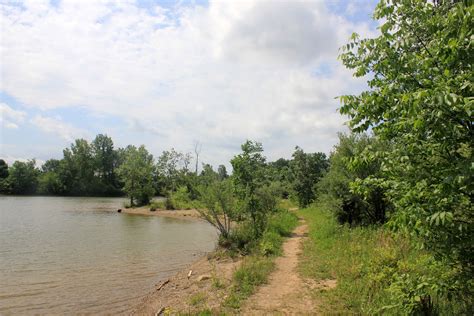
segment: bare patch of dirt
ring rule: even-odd
[[[194,209],[186,210],[162,210],[150,211],[150,207],[137,207],[135,208],[131,208],[121,209],[121,212],[126,214],[151,216],[166,217],[185,219],[190,219],[194,220],[198,219],[202,220],[202,219],[198,211]]]
[[[308,226],[301,221],[299,226],[295,230],[292,236],[283,245],[283,256],[279,257],[275,260],[276,268],[269,278],[269,282],[258,289],[256,293],[249,298],[244,305],[241,311],[243,315],[267,315],[271,314],[298,315],[305,315],[317,313],[317,307],[311,297],[310,293],[311,287],[306,281],[302,279],[297,270],[299,257],[302,247],[302,243],[307,236]]]
[[[187,269],[180,272],[174,276],[157,284],[154,291],[146,296],[140,305],[135,308],[132,314],[137,315],[154,315],[158,313],[165,314],[194,313],[206,309],[214,310],[219,308],[225,299],[234,272],[240,264],[241,260],[228,258],[220,258],[217,256],[213,258],[205,257],[194,263]]]

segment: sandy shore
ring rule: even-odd
[[[127,214],[138,215],[153,216],[166,217],[186,219],[195,220],[202,220],[202,219],[198,211],[193,209],[189,210],[160,210],[150,211],[150,207],[140,207],[136,208],[125,208],[121,209],[121,213]]]
[[[157,283],[154,290],[144,297],[139,305],[133,308],[132,314],[137,315],[175,314],[196,312],[205,309],[218,309],[228,294],[228,287],[231,283],[233,273],[237,269],[241,262],[240,258],[234,259],[226,257],[221,259],[218,249],[198,259],[173,276]],[[121,209],[121,213],[130,215],[155,216],[177,218],[188,220],[203,220],[197,210],[162,210],[150,211],[149,207],[140,207],[136,208]]]
[[[241,259],[220,258],[214,253],[211,254],[200,259],[168,279],[163,280],[155,285],[155,290],[151,292],[143,298],[141,303],[133,309],[131,315],[162,315],[192,314],[205,309],[214,310],[219,309],[228,294],[228,289],[232,281],[233,272],[240,266]]]

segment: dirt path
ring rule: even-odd
[[[298,256],[301,251],[303,241],[306,237],[308,230],[308,226],[301,220],[300,225],[295,229],[292,236],[283,244],[283,256],[276,258],[276,270],[270,275],[268,284],[259,288],[256,293],[249,298],[242,309],[242,314],[249,315],[266,315],[270,314],[299,315],[304,315],[313,314],[316,312],[314,304],[309,293],[309,286],[302,279],[297,271],[298,261]]]

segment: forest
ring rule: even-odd
[[[339,133],[339,141],[328,157],[323,153],[308,153],[296,146],[291,158],[267,162],[261,142],[247,140],[230,162],[233,170],[230,175],[223,164],[214,170],[212,166],[203,163],[200,173],[191,167],[193,156],[170,149],[156,159],[142,146],[115,149],[111,138],[100,134],[90,143],[80,138],[64,151],[62,160],[47,160],[39,170],[34,160],[7,165],[0,160],[0,192],[11,194],[92,195],[128,195],[131,206],[151,204],[151,208],[196,207],[204,217],[219,230],[221,247],[243,254],[260,254],[251,264],[264,272],[267,256],[278,254],[282,238],[290,233],[296,219],[281,202],[298,204],[302,216],[309,222],[311,243],[306,244],[303,253],[303,274],[315,279],[331,276],[338,279],[338,288],[322,297],[332,309],[327,312],[377,314],[468,315],[473,313],[474,276],[473,139],[473,17],[474,10],[469,1],[400,1],[380,1],[373,16],[382,22],[379,37],[364,39],[353,33],[348,44],[342,47],[339,59],[355,76],[368,78],[368,88],[359,94],[340,96],[340,113],[348,118],[349,133]],[[239,282],[251,282],[233,289],[227,304],[234,307],[260,281],[244,277]],[[151,199],[156,195],[167,196],[167,205],[155,204]]]

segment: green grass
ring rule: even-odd
[[[253,294],[257,286],[266,283],[269,275],[274,268],[273,258],[262,256],[249,256],[244,259],[239,269],[234,273],[232,285],[229,295],[224,303],[224,306],[236,309],[240,308],[241,302]]]
[[[350,313],[369,315],[378,314],[398,315],[423,313],[421,301],[429,294],[433,300],[432,313],[446,315],[460,315],[467,307],[454,300],[450,301],[436,294],[437,290],[450,280],[450,271],[434,260],[430,254],[412,246],[407,239],[389,232],[384,227],[365,227],[351,228],[339,225],[331,213],[320,206],[314,206],[298,212],[306,219],[309,226],[309,239],[303,244],[303,253],[299,268],[303,276],[316,280],[334,279],[338,281],[336,288],[331,290],[314,289],[313,294],[323,308],[323,313],[345,314]]]
[[[286,211],[280,211],[272,215],[268,220],[267,227],[261,238],[255,242],[255,246],[251,251],[251,255],[244,258],[241,266],[234,274],[230,294],[224,303],[224,306],[236,309],[240,308],[241,303],[253,293],[259,285],[266,283],[269,275],[274,270],[274,260],[275,256],[280,255],[283,242],[285,237],[289,236],[298,223],[298,219],[296,214]]]

